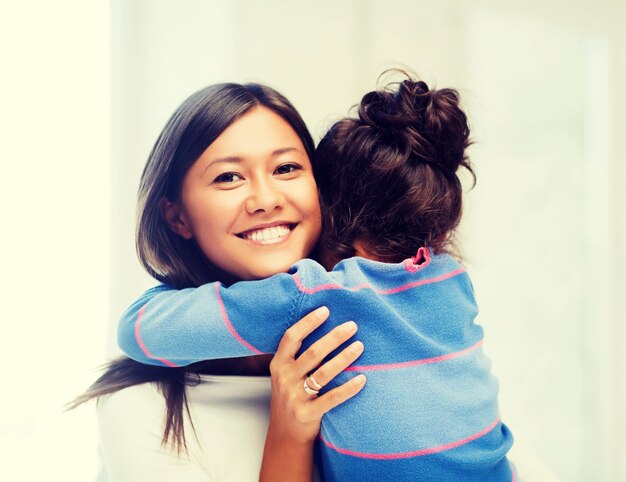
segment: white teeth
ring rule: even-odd
[[[267,228],[252,231],[243,235],[244,239],[249,239],[255,241],[259,241],[263,242],[274,241],[278,240],[287,235],[290,231],[289,227],[284,225]]]

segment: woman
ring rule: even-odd
[[[265,277],[281,271],[310,254],[320,234],[321,218],[311,163],[314,145],[302,119],[289,102],[276,91],[261,85],[218,84],[199,91],[185,101],[166,124],[149,157],[141,179],[138,204],[137,249],[142,265],[158,280],[181,289],[198,286],[211,281],[231,282]],[[356,394],[364,384],[350,381],[314,401],[302,390],[303,379],[329,354],[355,333],[337,328],[296,359],[295,355],[305,337],[326,319],[324,311],[310,314],[286,333],[270,365],[271,356],[203,362],[184,368],[145,367],[125,358],[112,363],[104,375],[76,403],[99,397],[98,413],[104,461],[112,481],[163,480],[193,481],[220,480],[246,481],[258,479],[260,470],[262,480],[311,480],[314,442],[323,413]],[[247,171],[251,185],[244,195],[225,189],[209,176],[223,164],[235,164]],[[289,232],[277,242],[255,242],[241,233],[278,223]],[[325,364],[329,372],[338,374],[359,356],[346,350]],[[214,221],[200,230],[198,219]],[[278,320],[258,320],[264,324]]]

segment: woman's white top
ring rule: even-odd
[[[163,433],[165,410],[165,401],[155,384],[147,383],[128,388],[100,399],[97,409],[102,453],[109,482],[138,482],[142,481],[159,482],[194,482],[198,481],[242,482],[258,480],[269,419],[271,388],[270,377],[201,375],[201,384],[187,387],[189,407],[196,435],[186,419],[185,431],[189,455],[178,456],[171,447],[163,447],[161,443]]]

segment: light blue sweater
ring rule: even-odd
[[[120,347],[130,357],[142,363],[169,366],[184,366],[201,360],[236,357],[275,352],[285,330],[315,308],[324,305],[330,309],[330,319],[305,340],[301,352],[342,321],[353,320],[360,326],[356,337],[366,345],[362,356],[321,391],[332,389],[358,373],[365,373],[369,380],[360,393],[323,416],[319,447],[325,481],[510,481],[516,478],[505,456],[512,444],[512,434],[500,420],[497,402],[498,385],[490,370],[490,363],[482,351],[483,331],[474,321],[477,311],[470,280],[463,267],[448,255],[435,255],[422,248],[417,255],[426,261],[414,265],[415,258],[394,265],[356,257],[340,262],[331,273],[310,259],[296,263],[288,272],[264,280],[241,282],[225,287],[215,282],[193,289],[176,290],[162,285],[148,291],[127,310],[120,321],[118,339]]]

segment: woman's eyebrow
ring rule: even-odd
[[[301,150],[295,147],[284,147],[286,148],[282,148],[274,150],[270,156],[275,157],[285,153],[294,151],[297,152],[302,152]]]
[[[238,163],[242,162],[243,158],[236,156],[227,156],[229,157],[217,158],[212,160],[207,164],[203,170],[203,174],[205,173],[208,168],[214,164],[219,163]]]

